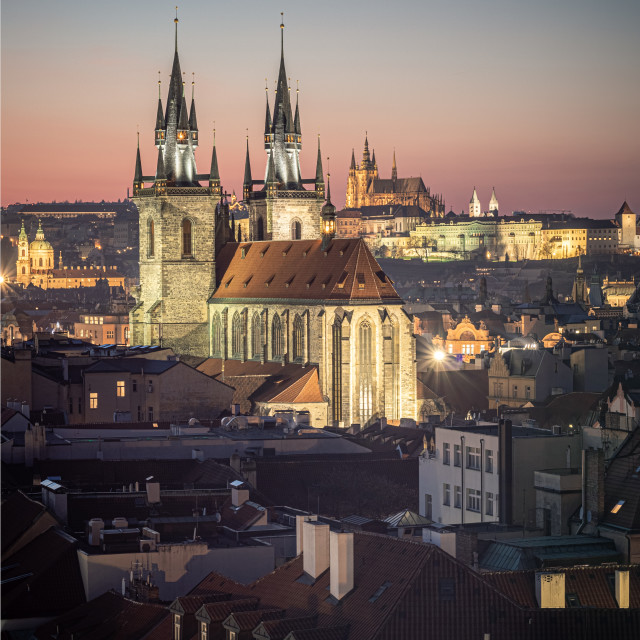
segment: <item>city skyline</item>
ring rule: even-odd
[[[342,207],[352,147],[360,160],[366,131],[382,177],[390,177],[394,147],[400,176],[420,175],[434,193],[442,193],[448,209],[466,212],[474,185],[485,210],[494,185],[502,211],[570,210],[577,215],[611,218],[625,199],[635,211],[640,201],[640,139],[636,132],[640,103],[639,40],[634,28],[640,15],[637,3],[619,0],[606,8],[574,0],[557,7],[546,1],[522,8],[511,2],[436,4],[426,6],[405,0],[394,6],[397,24],[382,2],[348,4],[324,3],[322,14],[292,2],[247,2],[226,7],[191,1],[179,5],[178,46],[188,91],[193,71],[201,145],[195,154],[199,172],[208,172],[214,125],[222,185],[241,197],[247,129],[254,177],[263,178],[266,158],[263,146],[265,76],[271,101],[279,61],[280,11],[284,11],[285,63],[294,90],[299,79],[303,150],[301,156],[303,178],[315,175],[316,139],[320,133],[325,171],[332,171],[332,200]],[[109,12],[73,0],[56,6],[29,0],[18,5],[2,4],[2,202],[124,198],[132,182],[138,124],[144,174],[154,172],[156,154],[153,142],[159,70],[164,106],[173,51],[173,3],[111,3]]]

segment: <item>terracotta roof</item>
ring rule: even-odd
[[[233,612],[238,612],[252,610],[256,609],[259,602],[257,598],[241,598],[239,599],[234,599],[222,602],[208,603],[202,606],[200,610],[196,613],[197,617],[208,617],[211,623],[222,622]]]
[[[135,602],[110,591],[79,607],[39,627],[34,636],[40,640],[49,640],[55,638],[62,640],[89,638],[93,640],[137,640],[154,627],[165,617],[169,623],[170,630],[171,620],[164,605]]]
[[[256,628],[256,633],[261,633],[270,640],[283,640],[291,631],[315,628],[318,616],[305,616],[307,617],[286,618],[262,621]]]
[[[2,576],[2,619],[54,616],[85,602],[85,594],[76,551],[77,542],[59,529],[51,528],[4,560]]]
[[[265,508],[253,502],[246,502],[238,507],[233,507],[230,498],[223,505],[220,511],[221,515],[221,520],[220,524],[236,531],[246,530],[251,527],[254,523],[265,515]]]
[[[286,636],[285,640],[346,640],[348,637],[349,629],[348,625],[346,626],[325,627],[321,628],[298,630],[293,631],[288,635]]]
[[[227,243],[216,257],[217,278],[219,285],[211,300],[236,299],[270,300],[275,299],[300,300],[329,300],[339,302],[350,302],[375,300],[400,303],[401,299],[362,239],[335,239],[331,241],[326,251],[322,251],[322,240],[274,241],[246,243]]]
[[[259,402],[286,403],[322,403],[324,400],[319,384],[318,371],[316,367],[308,367],[305,372],[303,371],[301,376],[296,379],[288,378],[281,376],[275,377],[271,377],[253,396],[254,401]]]
[[[232,625],[241,631],[251,631],[263,621],[278,619],[283,617],[285,612],[282,608],[274,607],[275,608],[261,609],[252,611],[236,612],[230,614],[224,623],[225,628]]]

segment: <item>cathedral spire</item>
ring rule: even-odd
[[[391,177],[393,181],[397,181],[397,169],[396,160],[395,149],[394,147],[393,156],[392,169],[392,173]]]
[[[178,21],[179,23],[178,16],[178,8],[177,6],[175,7],[176,11],[176,16],[174,20],[175,26],[175,52],[177,55],[178,49]]]
[[[158,155],[156,171],[155,179],[156,183],[163,181],[166,181],[166,175],[164,162],[163,157],[162,149],[158,149]]]
[[[191,135],[191,144],[193,148],[197,147],[198,143],[198,130],[196,113],[195,102],[195,75],[193,72],[192,77],[192,98],[190,107],[189,118],[189,122],[188,122]]]
[[[372,154],[372,158],[371,162],[374,168],[375,168],[377,163],[376,164],[375,150],[373,150]]]
[[[297,86],[296,93],[296,104],[294,120],[294,131],[296,135],[301,135],[301,129],[299,111],[299,89]]]
[[[368,139],[368,133],[366,133],[363,153],[362,160],[362,169],[368,169],[370,164],[370,157]]]
[[[268,87],[266,77],[265,80],[266,105],[265,128],[265,136],[270,135],[271,133],[272,122],[270,109],[268,95]]]
[[[220,184],[220,177],[219,173],[217,156],[215,136],[215,128],[213,131],[213,145],[212,156],[209,179],[209,186],[212,192],[219,195],[221,191]]]
[[[164,140],[165,120],[163,112],[161,96],[161,85],[160,72],[159,70],[158,89],[158,103],[156,119],[155,132],[155,142],[156,146],[161,146],[164,144]]]
[[[136,195],[136,190],[143,188],[143,176],[141,164],[141,160],[139,140],[139,131],[136,138],[138,138],[137,143],[136,160],[134,176],[133,187],[134,195]]]
[[[352,150],[352,155],[351,159],[350,170],[356,171],[355,153],[353,147]]]
[[[322,160],[320,142],[320,136],[318,133],[318,148],[317,157],[316,172],[315,187],[316,193],[320,199],[324,197],[324,186]]]
[[[243,189],[243,197],[246,202],[249,198],[249,194],[252,190],[252,180],[250,160],[248,141],[248,137],[247,135],[246,148],[246,154],[245,167]]]

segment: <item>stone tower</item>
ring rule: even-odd
[[[497,216],[499,212],[499,207],[498,200],[495,193],[495,187],[493,187],[489,205],[489,213]]]
[[[368,140],[368,135],[366,135],[364,145],[361,164],[357,165],[355,161],[355,155],[352,149],[352,155],[347,186],[346,203],[346,208],[355,208],[371,204],[366,198],[370,183],[378,177],[378,168],[375,159],[375,151],[372,159],[370,154]],[[397,180],[397,169],[394,176]],[[395,166],[395,150],[394,152],[394,168]]]
[[[281,57],[275,97],[272,114],[267,93],[264,141],[267,158],[264,180],[252,180],[248,143],[246,152],[245,175],[243,189],[245,201],[249,202],[250,240],[318,239],[321,234],[321,214],[325,192],[319,141],[316,177],[302,180],[300,168],[299,155],[302,145],[302,139],[298,98],[296,97],[295,116],[292,110],[289,87],[285,68],[283,42],[284,24],[281,23]],[[314,185],[313,190],[306,190],[305,183]],[[253,189],[262,186],[260,190]]]
[[[133,292],[138,302],[130,312],[131,344],[159,345],[173,348],[180,353],[207,356],[209,351],[209,338],[207,326],[207,301],[216,289],[215,264],[216,252],[228,238],[228,221],[225,216],[226,207],[219,205],[222,193],[214,138],[210,172],[206,174],[197,174],[194,151],[198,145],[198,131],[193,89],[190,110],[187,106],[178,52],[178,17],[175,21],[175,47],[172,71],[165,109],[163,111],[159,85],[158,105],[155,128],[155,143],[158,151],[155,175],[143,175],[139,141],[133,185],[133,199],[139,212],[140,286]]]
[[[475,186],[473,192],[469,205],[469,213],[470,217],[476,217],[481,216],[482,212],[480,203]]]
[[[16,265],[17,282],[21,284],[25,287],[29,285],[30,281],[30,267],[29,242],[23,220],[18,241],[18,259]]]

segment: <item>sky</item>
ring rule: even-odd
[[[195,154],[199,172],[208,172],[214,126],[222,184],[228,192],[242,193],[245,141],[248,133],[254,178],[262,177],[267,159],[262,145],[266,77],[271,101],[280,58],[280,11],[284,11],[285,66],[294,86],[298,80],[303,146],[301,155],[302,177],[314,177],[319,133],[326,172],[329,164],[334,205],[343,207],[352,147],[359,162],[366,132],[382,177],[390,177],[392,156],[395,148],[399,177],[421,176],[432,192],[442,194],[448,210],[467,211],[474,185],[485,210],[494,186],[502,212],[563,210],[592,217],[610,218],[625,201],[640,214],[640,3],[636,0],[535,0],[394,0],[236,0],[232,2],[189,0],[179,2],[178,49],[189,85],[194,72],[200,146]],[[153,174],[157,155],[153,143],[159,70],[164,104],[173,55],[175,3],[162,0],[59,0],[1,0],[1,203],[125,198],[133,178],[138,127],[144,174]]]

